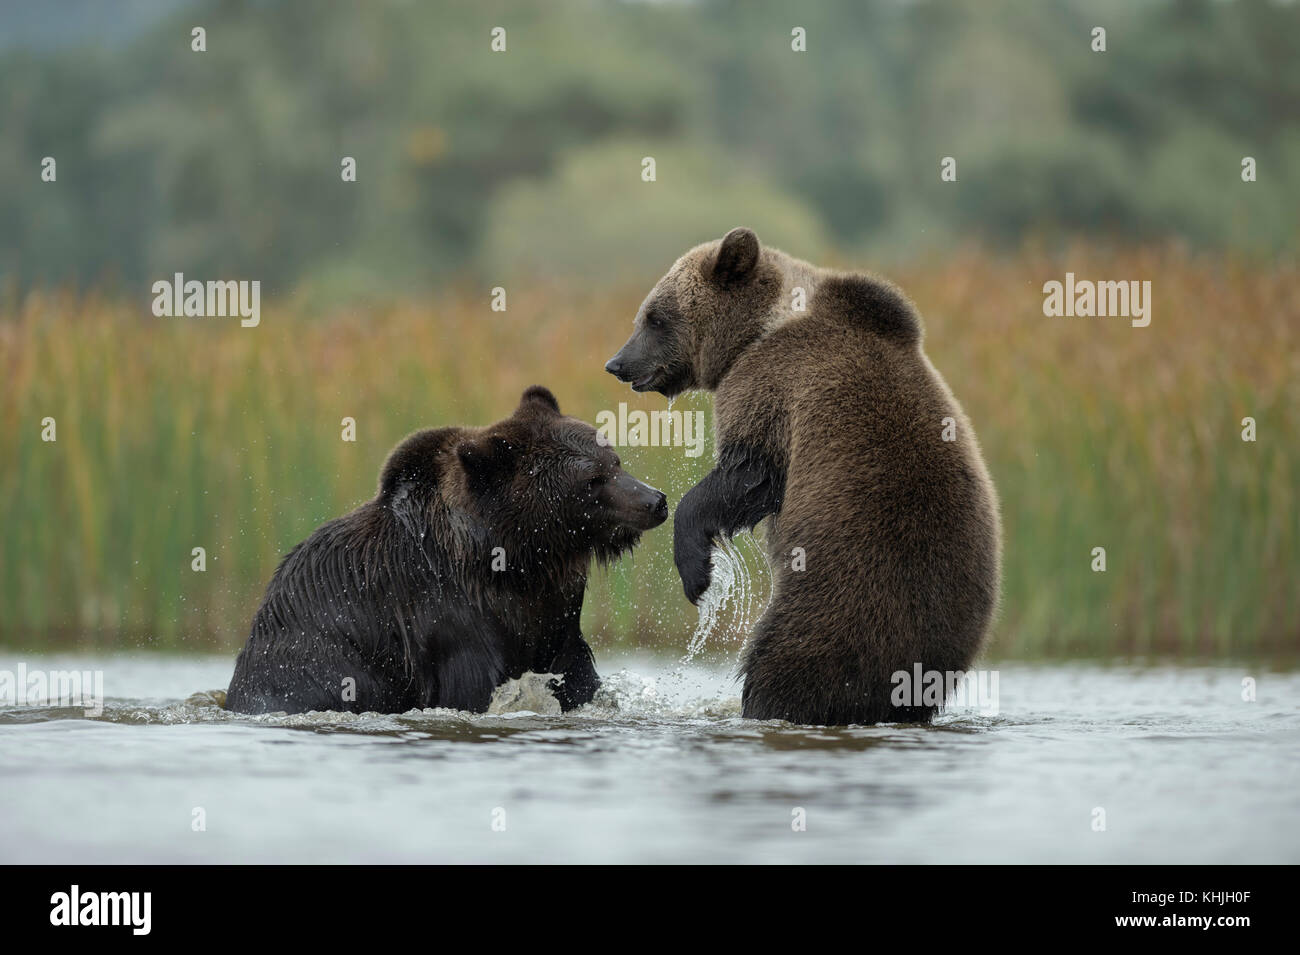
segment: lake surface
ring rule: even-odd
[[[1079,862],[1300,863],[1300,675],[1241,667],[999,666],[999,713],[953,711],[929,727],[813,728],[740,719],[738,689],[724,667],[598,654],[606,685],[595,703],[571,715],[414,713],[397,716],[331,714],[249,717],[231,715],[201,692],[226,687],[233,657],[0,655],[0,670],[102,669],[107,700],[102,714],[88,719],[80,708],[0,705],[0,863],[105,862]],[[1257,702],[1242,701],[1244,677],[1256,679]]]

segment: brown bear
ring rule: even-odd
[[[769,517],[766,537],[774,575],[771,599],[741,653],[744,716],[820,724],[930,721],[938,707],[914,698],[899,673],[967,671],[983,642],[997,604],[1000,578],[1000,527],[997,499],[973,430],[956,399],[923,352],[921,323],[913,306],[896,287],[868,275],[827,271],[761,245],[752,230],[740,228],[687,252],[656,285],[638,311],[631,337],[605,368],[638,391],[655,390],[670,398],[691,388],[716,392],[717,467],[683,497],[674,514],[674,559],[688,598],[695,603],[709,586],[714,543]]]
[[[486,428],[447,427],[413,433],[392,452],[381,472],[377,497],[348,514],[325,524],[284,558],[272,579],[235,667],[225,705],[236,712],[332,710],[399,712],[427,706],[486,711],[495,687],[528,671],[557,674],[554,692],[564,710],[590,701],[599,685],[592,654],[578,627],[590,560],[612,561],[638,543],[639,535],[667,518],[666,496],[622,471],[619,458],[590,425],[562,414],[552,392],[537,385],[526,390],[513,416]]]

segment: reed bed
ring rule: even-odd
[[[237,319],[157,319],[146,298],[38,292],[0,308],[0,642],[12,647],[235,649],[279,557],[321,523],[370,497],[385,453],[410,430],[447,423],[485,423],[510,413],[525,386],[551,386],[565,411],[592,421],[601,409],[664,407],[661,397],[634,395],[601,369],[624,338],[644,288],[581,290],[558,284],[509,289],[508,311],[493,312],[487,290],[455,289],[428,298],[323,313],[294,298],[264,298],[260,327],[242,329]],[[1300,280],[1293,265],[1200,258],[1174,247],[1114,249],[1080,247],[996,256],[971,251],[890,271],[925,315],[927,351],[964,404],[979,434],[1001,497],[1005,536],[1003,602],[990,653],[993,657],[1290,656],[1300,644],[1300,449]],[[684,652],[697,622],[671,567],[671,527],[665,524],[619,565],[593,574],[584,623],[596,646]],[[1081,278],[1151,280],[1152,324],[1135,329],[1124,319],[1044,317],[1042,284],[1068,271]],[[706,647],[730,655],[766,599],[764,562],[752,541],[736,549],[745,594],[724,609]],[[676,499],[706,472],[713,451],[711,421],[705,455],[692,460],[681,448],[625,448],[625,466]],[[679,398],[674,409],[709,411],[708,396]],[[1106,548],[1107,570],[1092,571],[1094,547]],[[356,419],[356,441],[341,440],[343,418]],[[42,441],[44,418],[56,419],[57,441]],[[1256,420],[1257,441],[1241,440],[1245,417]],[[196,546],[206,549],[206,571],[191,569]]]

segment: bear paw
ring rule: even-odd
[[[692,604],[697,604],[700,598],[711,584],[712,556],[711,549],[692,548],[676,555],[675,563],[684,588],[685,595]]]

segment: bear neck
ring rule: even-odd
[[[763,317],[761,339],[789,322],[808,316],[817,290],[827,273],[825,269],[820,268],[802,260],[795,259],[772,249],[772,265],[781,277],[781,291]],[[802,305],[801,310],[796,310],[796,290],[803,290],[798,300]]]
[[[426,591],[446,600],[459,597],[472,605],[495,613],[516,635],[527,640],[560,627],[578,626],[593,549],[567,553],[542,540],[528,540],[505,554],[504,568],[498,562],[498,541],[480,521],[452,502],[460,498],[444,494],[420,498],[420,503],[410,509],[399,507],[393,514],[421,513],[424,519],[415,523],[401,515],[394,526],[406,550],[401,565],[412,580],[424,581]]]
[[[481,538],[475,542],[473,555],[466,554],[460,561],[469,578],[470,589],[486,603],[506,602],[537,607],[541,612],[554,613],[570,607],[575,601],[580,609],[592,554],[587,550],[576,553],[564,553],[551,542],[543,540],[520,541],[505,554],[503,569],[493,570],[494,566],[501,567],[492,549],[496,539]]]
[[[700,384],[706,391],[714,391],[740,356],[750,348],[787,323],[808,315],[815,293],[825,274],[824,270],[775,250],[765,249],[753,292],[754,306],[740,323],[727,328],[727,334],[708,342],[702,350]],[[802,289],[802,310],[795,311],[795,289]]]
[[[513,566],[507,571],[494,574],[480,592],[482,600],[517,637],[529,645],[550,633],[576,629],[579,624],[587,580],[586,566],[571,562],[567,566],[539,563],[532,566]]]

